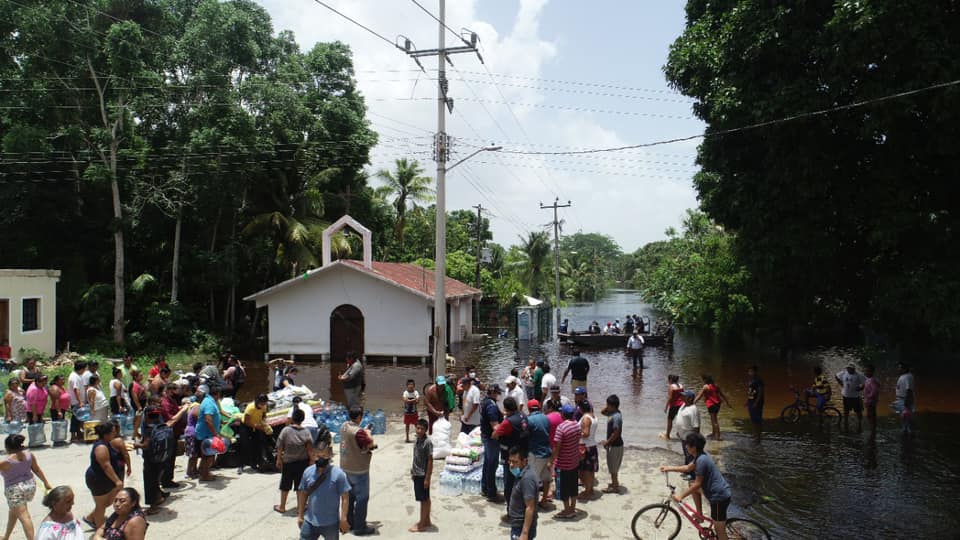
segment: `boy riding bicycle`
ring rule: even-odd
[[[711,513],[710,517],[714,522],[714,528],[718,540],[727,540],[726,525],[727,511],[731,498],[731,492],[729,486],[713,460],[704,450],[706,439],[699,433],[689,433],[684,440],[685,449],[694,457],[692,461],[686,465],[673,467],[665,466],[660,467],[661,472],[695,473],[695,477],[686,491],[672,496],[678,503],[687,496],[692,494],[698,515],[702,513],[701,493],[705,496],[710,504]]]
[[[813,385],[805,390],[805,395],[808,401],[811,398],[816,398],[816,407],[818,411],[822,411],[826,403],[830,400],[832,391],[831,387],[820,366],[815,366],[813,369],[815,377]]]

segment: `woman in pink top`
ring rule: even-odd
[[[5,447],[8,457],[0,462],[0,473],[4,481],[4,490],[8,505],[8,516],[4,538],[10,538],[12,531],[19,520],[28,539],[34,539],[34,526],[27,505],[34,497],[36,490],[34,474],[42,480],[46,489],[50,491],[52,487],[41,470],[35,457],[29,452],[25,450],[23,444],[25,440],[24,436],[17,434],[8,436],[5,442]]]
[[[45,410],[49,393],[47,387],[48,376],[41,374],[29,388],[26,393],[26,398],[28,413],[28,423],[42,423],[44,410]]]
[[[706,374],[701,376],[704,384],[695,398],[694,403],[703,398],[708,410],[712,425],[712,431],[711,438],[715,440],[721,440],[718,418],[718,413],[721,406],[721,401],[726,403],[728,407],[731,407],[730,402],[720,388],[714,382],[712,376]]]
[[[874,376],[875,371],[873,365],[867,365],[864,370],[864,374],[866,377],[864,384],[864,403],[867,413],[867,418],[870,423],[872,433],[876,428],[876,421],[877,405],[879,397],[879,383]]]
[[[51,420],[64,420],[66,411],[70,410],[70,396],[64,388],[64,375],[56,375],[51,382],[49,388],[49,393],[51,413]]]

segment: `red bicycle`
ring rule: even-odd
[[[698,531],[700,538],[705,540],[717,538],[713,520],[697,512],[695,508],[688,503],[676,501],[672,498],[677,488],[669,483],[669,473],[664,473],[666,484],[671,494],[661,502],[643,507],[634,515],[631,526],[635,538],[639,540],[660,539],[670,540],[676,538],[682,525],[681,515],[689,521]],[[763,526],[752,520],[744,518],[731,518],[726,521],[726,529],[728,538],[746,540],[771,540],[770,535]]]

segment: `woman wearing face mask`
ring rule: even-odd
[[[345,473],[338,467],[330,463],[333,453],[331,447],[322,441],[315,453],[316,461],[304,471],[297,495],[298,522],[301,540],[316,540],[322,536],[326,539],[339,537],[339,533],[347,533],[350,529],[345,511],[348,507],[348,494],[350,487]],[[328,516],[335,514],[339,517],[338,521],[330,522]]]

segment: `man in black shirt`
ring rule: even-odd
[[[587,388],[587,376],[590,369],[590,365],[588,360],[580,355],[578,350],[573,351],[574,356],[569,362],[567,367],[564,371],[561,378],[561,383],[565,382],[568,374],[571,374],[571,389],[575,389],[579,387]]]

